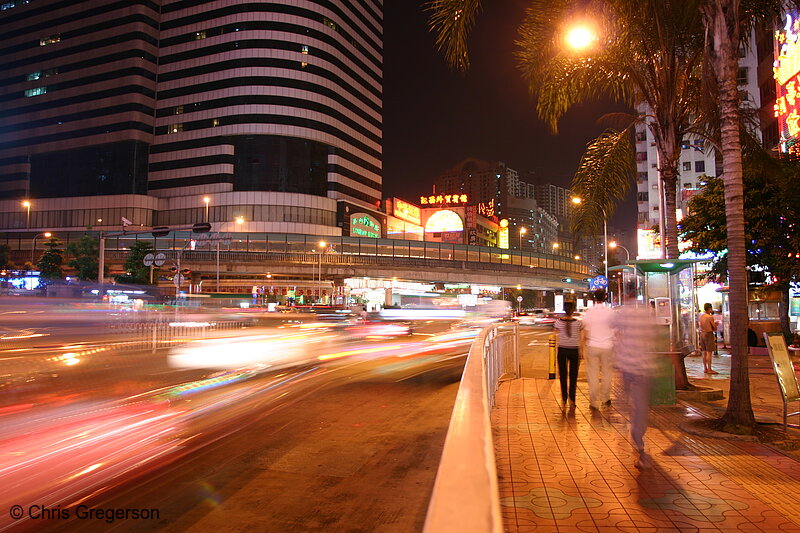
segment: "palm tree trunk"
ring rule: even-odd
[[[742,176],[739,101],[737,81],[739,36],[739,0],[709,0],[704,9],[709,36],[711,40],[710,57],[720,88],[721,139],[723,166],[723,177],[727,233],[731,347],[731,373],[729,399],[726,411],[722,418],[726,426],[755,427],[755,421],[750,398],[747,339],[748,323],[748,307],[744,211],[744,191]]]
[[[664,218],[666,227],[660,230],[665,240],[666,250],[666,257],[675,259],[679,257],[677,222],[676,212],[677,206],[676,200],[678,179],[677,166],[677,160],[673,158],[670,164],[662,166],[660,170],[660,178],[663,184],[665,217]]]

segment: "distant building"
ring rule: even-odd
[[[245,222],[235,230],[333,234],[348,233],[352,213],[376,213],[382,196],[382,0],[330,3],[305,0],[269,2],[139,2],[114,4],[32,0],[4,2],[0,14],[0,86],[0,229],[81,229],[88,225],[117,228],[122,217],[147,226],[210,221],[217,229],[241,216]],[[29,215],[20,205],[22,200],[32,201]]]

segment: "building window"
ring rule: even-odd
[[[44,94],[48,93],[47,92],[47,88],[45,87],[36,87],[38,88],[29,89],[25,91],[25,97],[32,97]]]
[[[646,132],[645,130],[641,130],[636,132],[636,140],[639,141],[646,141]]]
[[[175,133],[182,132],[183,130],[183,124],[174,124],[169,126],[168,131],[170,133]]]
[[[184,107],[183,105],[179,105],[174,108],[174,114],[177,115],[184,113]]]
[[[640,162],[647,161],[647,153],[645,152],[637,152],[636,155],[636,160]]]
[[[705,161],[695,161],[695,171],[698,172],[705,172]]]
[[[640,182],[644,182],[648,180],[648,173],[646,172],[638,172],[637,175],[637,181]]]
[[[335,22],[331,20],[324,16],[323,21],[324,25],[328,26],[330,28],[335,31],[337,30],[337,26]]]
[[[649,201],[649,193],[646,191],[642,192],[638,192],[637,195],[637,201],[641,202],[645,202]]]
[[[739,67],[737,74],[737,84],[742,85],[746,85],[748,82],[748,71],[749,71],[748,67]]]
[[[207,35],[205,30],[203,30],[195,33],[195,40],[200,40],[205,39]]]
[[[60,42],[61,38],[60,39],[60,34],[56,34],[40,39],[40,46],[46,46],[52,44],[54,44]]]
[[[214,118],[212,121],[212,127],[216,127],[219,126],[219,120],[218,118]]]
[[[683,184],[684,188],[693,188],[693,184],[688,182]]]
[[[683,167],[682,165],[683,171],[690,171],[692,166],[691,163],[692,162],[683,162]]]
[[[3,11],[16,7],[16,3],[14,2],[6,2],[1,4],[0,5],[0,11]]]
[[[38,71],[31,73],[26,76],[26,81],[32,81],[40,79],[43,75],[41,71]]]
[[[302,45],[301,49],[301,53],[305,55],[308,55],[309,53],[309,47],[306,45]],[[301,62],[301,67],[304,68],[309,64],[306,62]]]

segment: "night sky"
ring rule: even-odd
[[[526,0],[507,0],[503,2],[485,2],[470,40],[471,70],[465,74],[452,71],[435,47],[434,35],[427,30],[427,19],[418,0],[389,0],[384,3],[384,95],[383,145],[384,197],[396,195],[410,199],[430,192],[432,178],[468,157],[504,162],[524,178],[529,170],[547,182],[568,186],[587,143],[605,129],[596,122],[603,114],[625,108],[608,104],[587,104],[570,112],[559,124],[559,134],[554,136],[537,116],[531,97],[516,65],[513,54],[518,25],[523,19]],[[635,192],[632,192],[612,220],[613,225],[622,229],[634,228],[636,216]]]

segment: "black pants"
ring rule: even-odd
[[[562,399],[566,404],[567,398],[575,402],[576,394],[576,386],[578,374],[579,362],[579,357],[578,348],[559,347],[557,358],[560,382],[561,386]],[[569,362],[569,387],[567,381],[567,366]]]

